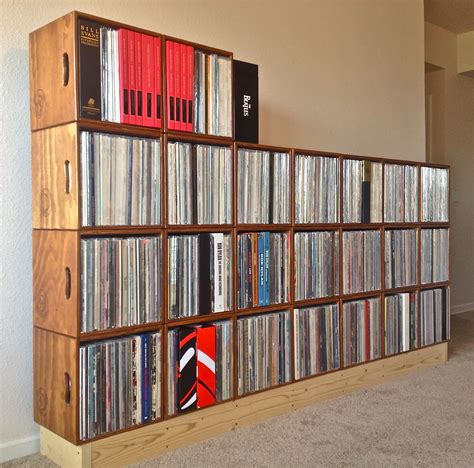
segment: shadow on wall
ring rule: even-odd
[[[0,338],[0,439],[1,443],[36,434],[37,427],[32,420],[33,407],[32,400],[32,363],[31,348],[27,348],[25,352],[27,357],[19,358],[18,348],[32,342],[32,266],[31,253],[32,249],[31,232],[32,225],[31,190],[30,124],[29,119],[29,67],[27,50],[14,48],[6,50],[2,47],[0,59],[0,99],[2,106],[0,133],[1,142],[0,147],[0,197],[1,203],[0,228],[0,328],[2,332]]]

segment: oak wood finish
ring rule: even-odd
[[[80,225],[79,200],[80,200],[79,183],[78,132],[76,123],[69,124],[47,129],[32,133],[32,195],[33,217],[33,229],[78,229]]]
[[[33,337],[34,361],[34,419],[40,425],[53,431],[58,435],[72,443],[78,443],[78,414],[77,410],[78,396],[78,387],[76,383],[78,372],[78,345],[75,339],[35,327]],[[70,384],[70,394],[68,397],[68,388]]]
[[[30,108],[31,130],[36,130],[74,121],[77,117],[76,108],[76,40],[76,14],[72,12],[31,33],[29,37],[30,87]],[[65,85],[64,76],[65,72],[63,60],[67,60],[69,64],[69,74],[67,84]]]
[[[79,328],[79,286],[78,282],[79,272],[79,237],[76,231],[33,230],[33,325],[73,337],[78,336]],[[69,268],[69,273],[65,270]]]

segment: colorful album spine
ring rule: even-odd
[[[196,346],[196,329],[183,327],[178,330],[178,374],[177,383],[178,405],[178,410],[183,411],[197,408],[197,369]]]
[[[264,235],[264,280],[265,302],[267,305],[270,304],[270,232],[265,232]]]
[[[213,257],[213,273],[210,278],[209,281],[213,280],[213,293],[212,300],[214,304],[213,311],[216,312],[223,312],[225,309],[225,302],[223,289],[224,277],[223,257],[224,241],[224,233],[216,233],[210,235],[210,240],[212,243]]]
[[[179,74],[180,84],[180,90],[181,90],[179,98],[180,98],[181,112],[181,131],[187,131],[187,92],[188,88],[187,79],[187,52],[185,44],[179,44],[180,66]]]
[[[196,342],[197,352],[197,408],[203,408],[211,405],[216,402],[216,330],[215,326],[205,326],[207,327],[197,328],[197,338]]]
[[[158,128],[162,128],[162,75],[161,52],[161,39],[157,37],[153,37],[154,57],[154,62],[153,60],[154,67],[153,78],[154,88],[154,98],[152,99],[152,103],[154,122],[154,126]]]
[[[136,424],[139,423],[137,416],[137,404],[139,396],[138,393],[138,377],[137,354],[137,345],[138,337],[134,337],[132,340],[131,352],[132,356],[131,362],[132,364],[131,374],[132,378],[132,387],[131,402],[132,410],[131,408],[132,416],[132,424]]]
[[[253,244],[253,234],[248,234],[246,239],[247,247],[247,267],[248,271],[247,276],[247,285],[246,290],[249,291],[248,296],[246,303],[246,307],[255,305],[255,302],[257,298],[256,290],[254,288],[254,278],[257,274],[254,266],[253,257],[254,259],[252,246]]]
[[[182,83],[181,78],[181,45],[177,42],[173,43],[174,67],[175,95],[175,122],[176,130],[182,130],[181,117],[181,87]]]
[[[173,51],[173,42],[167,40],[166,45],[166,73],[167,93],[168,97],[167,108],[167,128],[171,130],[176,130],[175,117],[175,77],[175,71],[174,69],[175,63]]]
[[[143,125],[143,65],[142,48],[143,46],[142,41],[142,37],[141,33],[136,32],[134,33],[135,39],[136,75],[136,125]]]
[[[264,233],[258,233],[258,243],[257,247],[258,251],[258,305],[261,306],[266,305],[265,296],[265,252],[264,237]]]
[[[136,46],[135,41],[135,35],[133,31],[128,31],[128,60],[129,82],[129,124],[136,124],[136,55],[135,50]]]
[[[155,87],[154,81],[155,77],[154,71],[155,69],[154,62],[155,58],[154,43],[153,37],[148,35],[143,34],[141,35],[142,41],[142,62],[143,70],[142,74],[143,78],[142,85],[142,125],[149,127],[155,127],[155,120],[153,112],[154,91]]]
[[[186,54],[187,58],[186,62],[187,68],[186,75],[187,73],[187,118],[186,129],[189,133],[193,131],[193,117],[194,111],[193,107],[194,97],[194,48],[191,46],[186,46]]]
[[[252,273],[253,273],[252,280],[252,288],[253,302],[253,306],[258,306],[259,304],[258,290],[259,282],[259,278],[258,255],[258,233],[253,233],[249,236],[251,236],[251,249]]]
[[[147,422],[150,418],[151,413],[150,402],[150,388],[151,390],[150,381],[150,361],[149,357],[150,349],[150,335],[143,335],[141,345],[142,350],[141,355],[141,359],[142,377],[141,381],[142,391],[142,422]]]
[[[181,92],[180,100],[181,102],[181,131],[187,131],[187,90],[188,86],[187,81],[187,52],[185,44],[180,44],[180,70]]]
[[[181,130],[181,80],[179,74],[179,70],[181,65],[180,60],[181,56],[179,52],[179,45],[177,42],[173,42],[174,71],[173,75],[174,79],[175,111],[174,109],[175,127],[176,130]]]
[[[128,58],[128,31],[121,27],[118,32],[119,44],[119,76],[120,110],[121,123],[129,124],[129,81]]]

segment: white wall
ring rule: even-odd
[[[1,122],[1,203],[0,266],[1,310],[0,365],[1,391],[0,444],[14,444],[20,439],[36,435],[39,428],[32,422],[31,305],[31,203],[30,144],[28,110],[28,33],[71,10],[75,9],[233,51],[236,58],[260,64],[261,116],[261,142],[270,144],[417,160],[424,160],[424,69],[423,0],[259,0],[166,0],[121,1],[113,0],[2,0],[0,4]]]
[[[451,232],[451,268],[452,294],[451,298],[452,312],[462,312],[474,309],[474,192],[473,188],[474,172],[474,78],[458,73],[458,42],[456,34],[429,23],[425,23],[426,61],[443,69],[427,73],[425,83],[427,95],[431,95],[432,109],[432,156],[430,161],[451,165],[451,197],[450,210]]]

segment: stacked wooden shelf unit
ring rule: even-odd
[[[129,463],[278,414],[396,377],[412,370],[432,366],[447,360],[447,340],[424,347],[420,346],[420,322],[416,326],[418,349],[392,356],[385,356],[384,302],[387,294],[421,291],[432,288],[448,288],[449,281],[425,284],[421,280],[421,228],[449,228],[449,222],[421,222],[421,167],[447,168],[447,166],[251,144],[235,142],[232,138],[168,130],[165,118],[163,130],[80,118],[79,106],[77,18],[89,19],[114,28],[122,27],[160,37],[162,41],[162,58],[165,53],[164,42],[172,38],[93,16],[73,12],[30,34],[30,98],[32,141],[33,204],[33,228],[34,416],[41,428],[41,452],[64,466],[84,466]],[[163,397],[160,420],[133,426],[87,440],[81,440],[79,434],[79,351],[81,344],[151,331],[161,331],[164,340],[160,379]],[[368,223],[342,223],[344,177],[341,170],[338,190],[340,215],[336,223],[295,223],[295,158],[298,154],[335,157],[340,169],[345,159],[379,162],[384,169],[387,164],[411,165],[418,168],[418,220],[411,222],[384,222]],[[140,235],[161,235],[163,270],[161,285],[163,296],[162,319],[153,323],[81,333],[81,239],[108,236],[126,237]],[[161,172],[162,176],[161,225],[83,227],[81,210],[80,133],[85,131],[151,138],[161,140]],[[233,398],[212,407],[170,416],[167,410],[167,330],[180,326],[222,320],[231,320],[233,325]],[[231,235],[233,242],[233,305],[231,310],[209,315],[172,319],[168,317],[168,234],[224,232]],[[232,193],[233,198],[232,223],[223,225],[169,225],[167,213],[167,141],[178,141],[231,147],[233,162]],[[237,398],[237,322],[238,318],[288,310],[291,324],[291,379],[286,383]],[[236,168],[240,148],[288,153],[290,161],[290,220],[283,224],[239,224],[237,215],[238,181]],[[259,231],[286,232],[289,237],[289,297],[286,303],[246,308],[237,308],[237,236],[242,233]],[[332,303],[338,304],[340,367],[318,375],[295,379],[294,309]],[[338,256],[339,270],[334,279],[339,291],[330,297],[296,300],[294,238],[296,232],[329,231],[339,233],[339,249],[332,254]],[[343,359],[342,307],[346,301],[380,297],[382,323],[381,358],[348,367]],[[345,293],[343,287],[343,250],[341,246],[344,232],[373,229],[380,232],[381,246],[380,270],[381,280],[380,288],[365,292]],[[416,229],[418,238],[417,279],[414,285],[385,289],[384,242],[386,229]],[[232,58],[232,53],[176,39],[203,50]],[[166,116],[166,72],[163,65],[164,96],[163,107]]]

